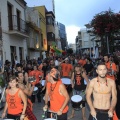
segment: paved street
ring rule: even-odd
[[[33,109],[34,113],[37,118],[37,120],[42,120],[43,109],[42,111],[42,109],[44,105],[44,102],[43,99],[41,103],[37,103],[37,102],[32,106],[34,106]],[[82,116],[81,118],[82,114],[81,116],[81,109],[80,111],[76,111],[75,113],[75,117],[72,119],[69,120],[82,120]],[[69,108],[68,117],[71,113],[71,104],[69,104]],[[89,111],[88,113],[88,109],[86,109],[86,115],[88,118]],[[2,112],[3,111],[0,111],[0,117]],[[1,118],[0,120],[2,120]]]

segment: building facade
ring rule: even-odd
[[[65,50],[66,50],[67,42],[66,32],[65,25],[61,23],[58,23],[59,28],[59,32],[61,43],[62,49]]]
[[[3,61],[7,60],[7,59],[12,62],[14,61],[14,58],[16,58],[19,63],[21,59],[22,60],[26,59],[27,53],[27,38],[29,37],[28,34],[28,29],[27,25],[25,21],[25,12],[26,2],[23,0],[3,0],[1,1],[0,2],[1,20],[2,33],[3,49]]]

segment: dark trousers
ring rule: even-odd
[[[107,111],[105,112],[96,110],[97,113],[96,116],[97,119],[98,120],[114,120],[108,116],[108,112]],[[88,120],[96,120],[96,119],[94,119],[94,118],[90,113],[90,115]]]
[[[9,119],[20,120],[20,114],[17,115],[7,114],[7,118]]]
[[[38,102],[41,102],[41,85],[39,84],[34,85],[37,87],[38,87],[38,93],[36,95],[32,95],[31,98],[32,103],[35,103],[35,99],[37,95],[37,98]]]
[[[63,113],[62,115],[58,115],[57,117],[58,119],[56,120],[67,120],[67,113]]]

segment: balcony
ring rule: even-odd
[[[9,27],[8,25],[9,29],[8,34],[12,34],[17,35],[23,37],[29,37],[28,34],[28,27],[25,21],[15,15],[10,15],[12,16],[8,16],[8,23]]]

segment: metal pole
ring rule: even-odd
[[[108,34],[107,37],[107,51],[109,55],[109,45],[108,38]]]

